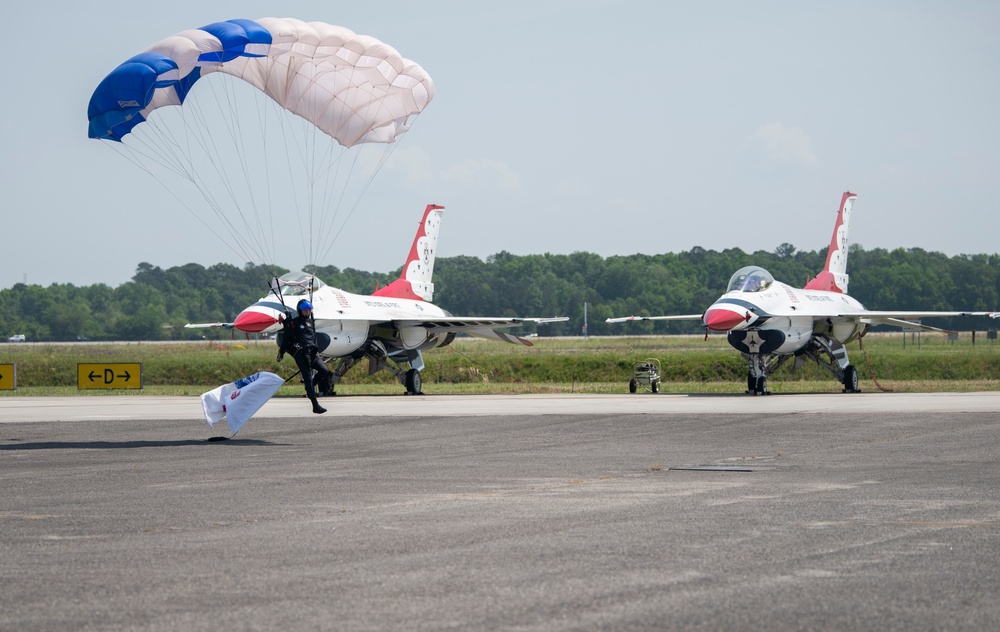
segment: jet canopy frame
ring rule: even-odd
[[[289,272],[279,277],[279,283],[282,295],[297,297],[305,295],[311,295],[317,290],[327,285],[323,281],[313,275],[299,271],[297,272]]]
[[[751,265],[742,268],[736,271],[731,278],[727,287],[727,292],[737,291],[746,292],[760,292],[765,290],[771,286],[775,280],[772,274],[763,268],[758,266]]]

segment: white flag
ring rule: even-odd
[[[201,398],[206,421],[210,427],[225,419],[233,436],[250,419],[286,381],[279,376],[269,372],[260,372],[202,394]]]

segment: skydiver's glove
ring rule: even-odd
[[[280,363],[282,361],[285,354],[283,350],[279,350],[276,360]]]

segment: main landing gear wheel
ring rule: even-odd
[[[856,367],[852,365],[848,365],[844,371],[844,392],[849,393],[860,393],[858,373]]]
[[[405,378],[405,384],[408,395],[417,395],[422,394],[422,379],[419,371],[415,369],[411,369],[407,371]]]
[[[629,385],[629,392],[633,394],[637,392],[637,383],[635,379],[634,378],[630,380]]]

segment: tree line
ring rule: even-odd
[[[695,247],[688,252],[604,257],[591,253],[515,255],[503,251],[484,259],[468,256],[439,258],[434,266],[435,303],[456,315],[501,316],[569,316],[568,322],[537,326],[540,335],[582,335],[585,303],[589,335],[618,335],[644,333],[701,333],[698,322],[652,322],[608,325],[606,317],[701,313],[724,291],[732,273],[746,265],[761,265],[779,280],[801,287],[824,266],[826,251],[801,251],[784,243],[773,252],[713,251]],[[132,280],[113,288],[103,284],[80,287],[69,284],[36,285],[18,284],[0,291],[0,331],[3,337],[24,333],[29,341],[118,340],[174,340],[196,337],[229,338],[232,332],[220,329],[184,329],[185,323],[232,322],[242,309],[266,294],[268,279],[288,271],[275,266],[248,264],[242,268],[225,263],[206,267],[194,263],[165,269],[144,262],[139,264]],[[1000,311],[1000,254],[950,256],[920,249],[868,250],[853,244],[849,253],[850,293],[870,309],[895,310]],[[383,274],[323,265],[306,269],[324,282],[353,293],[368,294],[398,277],[400,269]],[[958,330],[984,330],[997,328],[993,320],[981,319],[936,319],[933,325]],[[535,326],[525,326],[520,333],[535,333]]]

